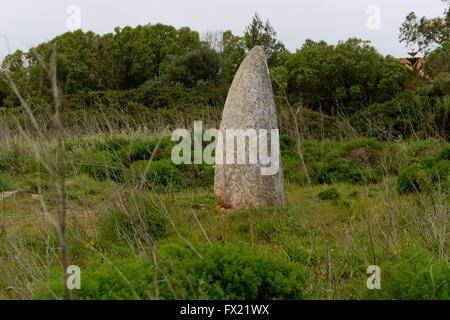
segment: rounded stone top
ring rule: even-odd
[[[269,70],[264,49],[260,46],[255,46],[250,51],[245,58],[240,66],[230,87],[224,108],[221,125],[221,129],[230,128],[259,128],[272,129],[277,128],[276,112]]]
[[[283,174],[281,168],[281,158],[279,152],[274,153],[276,146],[272,144],[273,130],[278,130],[277,117],[270,76],[266,55],[262,46],[255,46],[247,55],[241,64],[230,87],[224,108],[220,129],[222,137],[227,137],[227,129],[239,129],[243,130],[254,129],[260,134],[266,130],[270,135],[267,151],[273,156],[271,164],[278,166],[278,171],[272,175],[261,175],[262,168],[267,166],[261,163],[228,164],[223,161],[228,157],[238,159],[235,149],[234,138],[230,141],[222,141],[222,153],[216,153],[215,178],[215,196],[220,206],[229,209],[247,209],[253,206],[284,205],[284,195]],[[250,136],[249,143],[238,143],[237,148],[244,148],[245,153],[249,155],[250,150],[254,150],[261,155],[258,143],[255,150],[250,147]],[[278,141],[274,142],[279,146]]]
[[[262,46],[256,45],[258,46],[253,47],[249,53],[248,52],[248,56],[249,56],[253,55],[258,56],[264,59],[266,58],[265,52]]]

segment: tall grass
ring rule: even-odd
[[[400,141],[385,147],[376,160],[381,169],[381,182],[375,183],[365,180],[361,184],[333,183],[335,197],[318,197],[319,193],[329,191],[329,186],[314,183],[309,162],[311,158],[343,158],[351,148],[373,148],[367,140],[347,141],[359,137],[344,118],[329,128],[330,119],[319,118],[317,131],[311,132],[307,117],[311,115],[300,105],[291,106],[287,98],[278,111],[282,132],[294,138],[294,158],[300,160],[299,172],[306,176],[306,186],[287,181],[287,207],[281,209],[261,208],[235,212],[224,212],[217,209],[210,185],[174,188],[170,181],[162,187],[146,176],[160,144],[144,159],[146,166],[144,172],[122,163],[121,159],[130,159],[130,154],[123,155],[114,143],[147,140],[159,141],[177,127],[190,127],[194,120],[204,120],[204,126],[218,127],[221,109],[152,110],[152,116],[141,119],[128,115],[118,107],[115,113],[83,111],[77,113],[78,119],[64,109],[62,94],[56,82],[55,65],[44,68],[49,74],[53,103],[51,110],[30,104],[9,78],[9,83],[15,90],[27,116],[8,110],[0,112],[0,174],[7,175],[12,183],[2,185],[0,192],[8,191],[14,184],[21,191],[12,197],[2,200],[2,236],[0,244],[0,299],[31,299],[36,297],[77,299],[77,292],[66,289],[67,266],[78,263],[96,281],[124,283],[113,292],[81,291],[82,296],[91,298],[126,297],[133,299],[237,297],[277,298],[274,294],[289,298],[356,299],[365,297],[365,268],[374,263],[388,273],[407,248],[421,248],[430,253],[438,262],[449,266],[448,193],[440,189],[403,194],[397,190],[395,174],[421,152],[441,145],[432,141],[415,143]],[[213,260],[222,261],[237,275],[250,268],[247,276],[270,287],[270,292],[261,292],[243,279],[240,287],[226,277],[226,270],[218,274],[228,280],[220,294],[215,289],[221,283],[215,271],[221,268]],[[99,152],[99,144],[110,158],[95,159],[94,155]],[[273,267],[283,275],[274,281],[269,274]],[[239,265],[239,256],[251,266]],[[236,257],[232,262],[226,259],[226,254]],[[185,170],[183,178],[187,179],[191,171]],[[80,152],[88,156],[83,158],[76,157]]]

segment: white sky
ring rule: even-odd
[[[91,30],[100,34],[112,32],[115,26],[133,26],[150,23],[154,24],[159,22],[177,27],[188,26],[200,32],[231,29],[235,34],[242,35],[254,12],[258,12],[264,20],[268,19],[278,33],[278,38],[292,51],[302,46],[305,39],[322,40],[332,43],[354,37],[371,40],[373,45],[383,54],[391,54],[397,57],[407,56],[408,49],[398,42],[399,27],[407,14],[413,10],[420,16],[434,17],[443,15],[445,4],[439,0],[258,0],[131,0],[124,1],[111,0],[0,0],[0,59],[17,49],[26,50],[67,31],[67,6],[78,5],[81,10],[81,26],[84,31]],[[366,24],[369,17],[367,10],[372,4],[380,8],[380,29],[369,29]]]

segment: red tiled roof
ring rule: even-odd
[[[432,82],[432,80],[429,76],[425,74],[423,66],[424,64],[424,59],[422,58],[417,58],[417,61],[413,64],[411,63],[410,58],[398,58],[399,61],[403,62],[408,69],[412,71],[414,70],[418,70],[419,75],[426,78],[431,82]]]

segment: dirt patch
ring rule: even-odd
[[[3,200],[12,196],[21,191],[19,190],[14,190],[16,191],[0,192],[0,200]]]
[[[344,159],[351,161],[357,159],[358,159],[363,163],[372,167],[376,167],[379,161],[379,156],[378,156],[376,151],[368,148],[360,147],[362,148],[356,148],[352,150],[346,155],[345,154]]]
[[[417,156],[419,158],[429,157],[443,148],[443,145],[440,145],[433,148],[423,150],[418,153]]]

